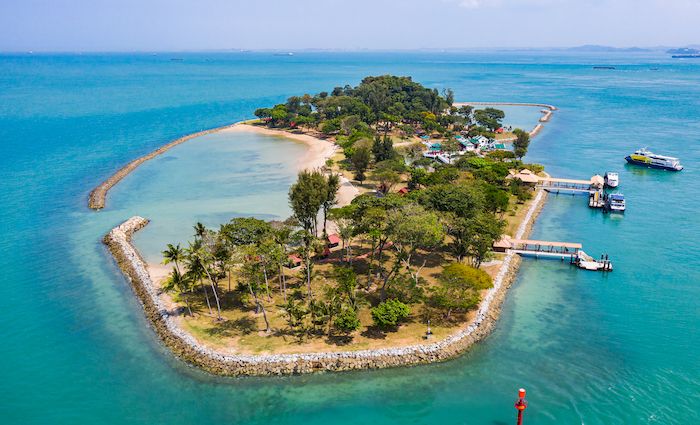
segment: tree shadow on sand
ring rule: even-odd
[[[350,335],[331,335],[326,338],[325,342],[330,345],[330,344],[338,346],[346,346],[350,344],[354,338]]]
[[[228,337],[236,335],[248,335],[256,331],[256,322],[254,319],[247,317],[244,317],[233,320],[229,320],[221,322],[217,322],[214,327],[206,329],[204,332],[211,336],[217,336]]]
[[[386,339],[387,335],[385,330],[381,328],[374,326],[369,326],[366,330],[361,333],[362,336],[367,338],[374,339]]]

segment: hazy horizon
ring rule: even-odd
[[[300,0],[293,2],[274,0],[256,4],[221,0],[205,0],[195,3],[182,0],[122,0],[118,4],[107,0],[30,0],[19,3],[0,2],[0,51],[83,52],[270,50],[337,50],[344,51],[518,49],[555,49],[591,45],[631,48],[681,47],[700,44],[700,32],[695,21],[700,14],[700,0],[405,0],[400,2],[387,0]]]

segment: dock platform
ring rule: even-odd
[[[566,260],[582,269],[596,271],[613,271],[612,263],[607,256],[603,256],[599,261],[584,252],[580,243],[533,240],[513,239],[507,236],[503,236],[500,240],[494,243],[494,251],[499,252],[504,252],[508,251],[516,253],[523,256],[533,256],[537,258],[548,258]]]

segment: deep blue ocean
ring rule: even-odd
[[[700,107],[700,61],[673,60],[662,54],[577,54],[561,52],[501,52],[497,53],[301,53],[286,58],[266,53],[51,55],[0,55],[0,416],[2,424],[153,424],[229,423],[240,424],[512,424],[516,418],[513,404],[520,386],[529,390],[525,424],[690,424],[700,422]],[[454,89],[458,101],[548,102],[561,108],[531,145],[527,160],[544,164],[555,177],[585,178],[610,170],[619,172],[628,207],[623,217],[588,209],[585,197],[550,196],[531,237],[578,242],[594,257],[606,251],[614,261],[614,273],[583,272],[556,261],[525,259],[494,334],[459,359],[436,365],[378,371],[277,378],[224,379],[206,375],[171,357],[149,328],[137,300],[100,241],[107,230],[134,214],[153,215],[154,225],[136,240],[147,251],[158,252],[147,231],[161,237],[186,233],[197,218],[212,223],[237,215],[277,216],[287,213],[286,189],[295,177],[290,161],[303,154],[303,147],[288,141],[245,138],[192,141],[178,147],[129,176],[109,194],[106,210],[96,213],[86,209],[88,191],[124,164],[178,136],[252,117],[254,110],[299,94],[330,90],[336,85],[357,84],[363,76],[389,73],[408,75],[429,87]],[[640,146],[681,158],[686,168],[680,174],[625,166],[623,157]],[[615,66],[615,70],[594,70],[593,65]]]

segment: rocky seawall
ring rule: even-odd
[[[176,356],[213,374],[230,376],[253,375],[284,375],[310,373],[320,371],[343,371],[395,367],[442,361],[456,357],[492,331],[499,316],[502,303],[515,276],[520,259],[515,253],[507,253],[491,288],[483,298],[474,321],[465,328],[442,340],[403,347],[367,350],[301,354],[257,355],[240,355],[222,354],[202,345],[191,335],[180,328],[159,297],[159,290],[151,279],[144,261],[131,242],[132,234],[147,225],[149,221],[136,215],[110,231],[103,239],[143,305],[145,313],[156,332],[165,344]],[[538,191],[514,237],[520,239],[527,236],[536,217],[544,204],[545,192]]]

